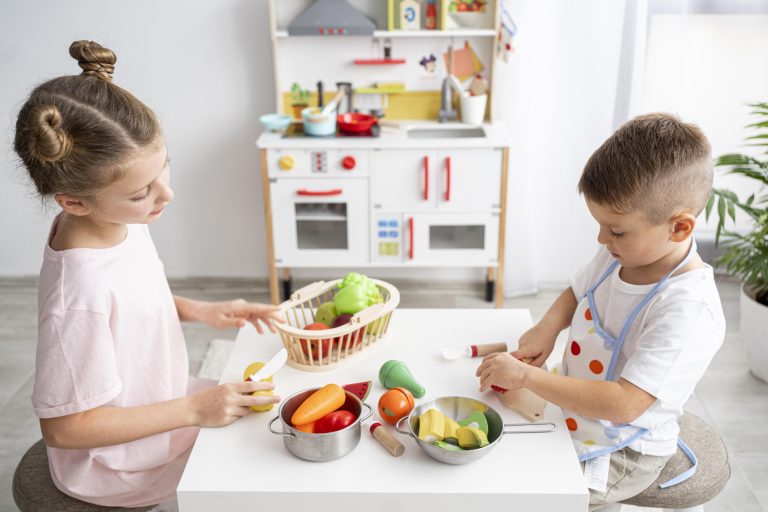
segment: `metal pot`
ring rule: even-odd
[[[502,438],[503,434],[534,433],[543,433],[556,431],[557,425],[551,422],[531,423],[515,423],[505,424],[496,410],[482,402],[471,398],[454,397],[443,397],[427,401],[414,408],[409,415],[400,419],[396,424],[396,428],[399,433],[412,436],[423,451],[436,460],[450,464],[465,464],[476,461],[490,452]],[[488,422],[488,445],[482,448],[453,451],[441,448],[418,438],[419,417],[422,413],[431,408],[435,408],[445,415],[457,421],[463,420],[474,411],[479,411],[484,414]],[[530,429],[508,431],[505,427],[535,427]],[[408,430],[402,430],[402,424],[406,420],[408,424]]]
[[[354,423],[341,430],[322,434],[301,432],[292,426],[290,420],[297,408],[313,393],[319,388],[300,391],[295,393],[282,402],[279,408],[278,415],[268,423],[268,430],[274,434],[283,436],[284,443],[289,452],[297,457],[310,461],[329,461],[342,457],[354,449],[359,442],[361,435],[361,423],[372,415],[372,408],[364,403],[355,395],[346,390],[346,401],[342,408],[353,412],[357,417]],[[274,431],[271,425],[278,419],[282,420],[283,427],[282,432]],[[363,407],[367,408],[367,414],[362,417]]]

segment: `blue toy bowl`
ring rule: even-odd
[[[274,132],[279,132],[285,130],[292,121],[291,115],[273,113],[262,115],[259,119],[263,126],[268,130]]]
[[[313,136],[327,136],[335,134],[336,130],[336,115],[335,111],[324,115],[320,113],[320,109],[313,107],[308,107],[302,110],[303,125],[304,133]]]

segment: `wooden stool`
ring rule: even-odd
[[[679,418],[680,436],[691,449],[698,460],[697,471],[689,479],[662,490],[659,485],[671,479],[691,467],[689,459],[679,448],[668,462],[655,482],[644,491],[639,494],[621,502],[629,505],[677,510],[691,509],[699,507],[719,494],[729,480],[731,473],[727,449],[721,437],[714,428],[701,419],[694,415],[687,413]]]
[[[12,487],[14,500],[16,504],[22,512],[103,512],[107,511],[120,512],[138,512],[151,510],[155,506],[132,508],[99,506],[76,499],[63,493],[55,487],[50,472],[45,444],[41,440],[36,443],[24,454],[15,470]]]

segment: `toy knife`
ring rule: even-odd
[[[249,377],[249,380],[256,382],[260,380],[268,378],[278,371],[283,366],[287,360],[287,352],[285,348],[283,348],[275,354],[263,367]]]

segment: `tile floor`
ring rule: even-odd
[[[689,402],[686,408],[714,425],[723,435],[731,454],[732,476],[724,492],[705,507],[708,512],[768,512],[768,385],[753,378],[745,368],[745,354],[739,337],[738,282],[722,276],[718,284],[728,324],[726,340]],[[30,278],[2,278],[0,282],[0,511],[16,510],[10,491],[13,471],[23,452],[40,437],[38,423],[31,410],[30,400],[34,374],[34,353],[36,333],[36,281]],[[484,308],[492,306],[483,300],[484,291],[481,285],[392,281],[401,291],[401,307]],[[218,279],[175,280],[171,284],[174,292],[185,296],[210,300],[223,300],[240,296],[253,301],[267,302],[268,293],[264,282]],[[209,340],[216,338],[234,339],[236,331],[222,331],[189,323],[184,328],[190,356],[190,373],[196,373],[206,352]],[[504,307],[530,309],[534,320],[540,318],[559,292],[546,291],[537,294],[505,300]],[[565,341],[562,336],[557,345],[561,354]],[[624,512],[642,510],[632,507],[623,507]]]

